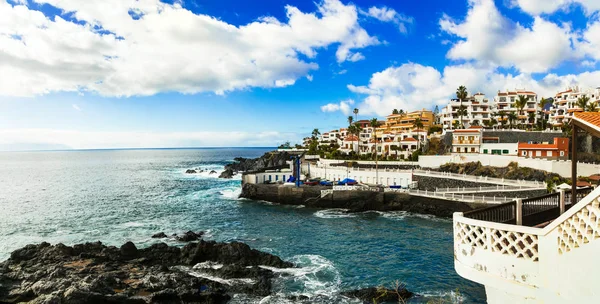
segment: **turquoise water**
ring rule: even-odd
[[[268,203],[237,199],[240,189],[240,180],[221,180],[207,173],[192,175],[183,174],[186,169],[199,167],[204,169],[220,171],[225,164],[237,156],[256,157],[265,153],[264,149],[233,149],[176,149],[33,152],[0,153],[0,260],[6,259],[12,251],[27,244],[44,241],[71,244],[98,240],[111,245],[119,245],[130,240],[143,247],[158,241],[149,237],[162,230],[168,234],[190,230],[207,231],[207,238],[219,241],[242,241],[257,249],[270,252],[297,263],[301,268],[279,278],[275,283],[276,296],[264,299],[263,303],[280,303],[286,295],[301,294],[310,295],[315,302],[336,303],[344,301],[336,295],[342,290],[379,285],[389,285],[398,280],[404,282],[409,290],[426,296],[410,302],[419,303],[442,297],[446,303],[480,303],[486,301],[483,287],[459,277],[453,270],[452,221],[402,213],[380,213],[372,212],[350,215],[334,210],[321,210],[273,205]]]

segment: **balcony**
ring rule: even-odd
[[[570,193],[563,191],[535,198],[520,200],[463,213],[455,213],[453,221],[454,229],[454,246],[455,268],[458,274],[468,279],[486,285],[487,303],[592,303],[598,300],[595,292],[597,283],[596,274],[600,269],[600,261],[596,262],[600,244],[600,189],[584,188],[576,192],[578,203],[572,206]]]

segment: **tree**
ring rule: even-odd
[[[358,116],[359,110],[358,108],[354,108],[353,112],[355,116],[355,120],[358,121],[357,114]]]
[[[349,127],[351,124],[352,126],[352,122],[354,121],[354,119],[352,116],[348,116],[347,120],[348,122]]]
[[[517,114],[514,112],[512,112],[507,115],[507,116],[511,130],[514,126],[514,122],[519,119],[518,118]]]
[[[457,113],[460,117],[460,124],[464,130],[465,127],[463,121],[463,116],[467,116],[468,115],[468,111],[466,107],[466,106],[461,105],[457,111]]]
[[[532,130],[534,125],[535,119],[535,114],[536,116],[535,112],[529,112],[528,114],[528,118],[530,125],[530,129]]]
[[[398,113],[398,114],[402,114],[401,115],[405,113],[403,109],[400,109]]]
[[[359,148],[360,144],[359,137],[362,130],[362,128],[359,123],[356,123],[350,127],[352,127],[352,130],[348,132],[356,136],[357,140],[357,149],[356,154],[359,155]]]
[[[453,129],[458,129],[460,126],[460,122],[456,120],[454,120],[452,124],[453,125]]]
[[[591,102],[588,104],[588,108],[585,110],[588,112],[596,112],[598,111],[598,107],[596,102]]]
[[[590,99],[590,98],[584,95],[577,99],[577,101],[576,105],[584,111],[586,111],[588,108],[588,103]]]
[[[393,115],[398,114],[399,114],[399,111],[397,109],[393,109],[392,114],[395,114]]]
[[[505,118],[507,115],[508,114],[504,111],[500,111],[498,114],[499,117],[500,115],[502,127],[504,128],[505,124],[506,124],[506,120]]]
[[[523,109],[527,104],[527,102],[528,98],[524,95],[518,95],[518,97],[516,101],[515,102],[515,107],[519,109],[519,115],[522,116],[523,114]]]
[[[553,100],[550,98],[544,98],[542,97],[538,103],[540,119],[541,123],[537,123],[542,130],[546,128],[547,122],[545,111],[546,106],[552,104]]]
[[[472,125],[477,126],[479,126],[480,122],[479,124],[479,120],[473,120],[473,121]]]
[[[291,147],[290,142],[289,141],[285,142],[286,143],[280,145],[278,148],[281,149],[290,149]]]
[[[420,129],[424,128],[422,127],[424,126],[422,121],[421,118],[416,118],[413,123],[413,128]]]
[[[468,92],[467,94],[467,89],[466,87],[461,85],[458,89],[457,88],[456,95],[457,99],[459,99],[460,103],[459,111],[463,108],[462,101],[467,98]],[[460,123],[464,129],[463,118],[463,112],[457,112],[457,113],[460,117]],[[466,113],[466,108],[465,111],[464,113]]]
[[[316,127],[314,130],[313,128],[312,135],[313,140],[317,139],[320,134],[319,130]]]

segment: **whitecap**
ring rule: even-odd
[[[281,290],[287,290],[293,295],[304,295],[310,297],[317,295],[322,295],[330,297],[334,296],[339,292],[341,283],[341,275],[332,262],[322,256],[316,255],[298,255],[291,258],[290,261],[299,267],[295,268],[278,268],[267,266],[258,266],[272,271],[275,273],[287,274],[279,277],[274,283],[274,285],[279,285]],[[294,286],[292,291],[284,287]]]
[[[241,195],[242,189],[238,187],[234,189],[226,189],[219,191],[220,195],[225,198],[227,199],[238,200],[240,195]]]
[[[120,224],[121,227],[127,227],[125,228],[136,227],[141,227],[145,226],[145,224],[137,222],[128,222]]]
[[[187,267],[179,266],[175,266],[176,268],[185,272],[192,276],[206,279],[212,281],[231,286],[241,284],[255,284],[255,280],[248,278],[246,278],[224,279],[202,271],[201,272],[202,268],[198,269],[194,268],[193,270]]]
[[[347,213],[348,209],[327,209],[325,210],[320,210],[314,213],[315,216],[321,218],[329,219],[338,218],[345,218],[356,217],[356,214],[352,213]]]
[[[219,269],[223,267],[225,265],[211,261],[207,261],[205,262],[199,263],[193,266],[193,269]]]
[[[445,304],[448,300],[449,302],[447,303],[464,303],[465,299],[465,298],[460,292],[454,291],[428,291],[424,292],[420,292],[418,293],[420,297],[429,298],[443,299]]]

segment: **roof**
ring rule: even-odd
[[[591,181],[599,181],[600,179],[600,174],[595,174],[588,177]]]
[[[346,141],[357,141],[358,139],[359,138],[353,135],[350,136],[348,136],[343,140]]]
[[[536,144],[522,143],[518,143],[518,149],[521,150],[537,149],[542,150],[558,150],[558,146],[553,143],[554,144]]]
[[[411,137],[407,137],[409,138],[406,138],[400,141],[405,142],[416,142],[417,140]]]
[[[600,112],[576,112],[571,120],[573,124],[574,124],[595,136],[600,138]]]
[[[454,130],[454,132],[463,133],[480,133],[481,131],[481,129],[457,129],[459,130]]]
[[[592,186],[589,182],[583,181],[577,181],[577,182],[576,186],[579,187],[587,187]]]

